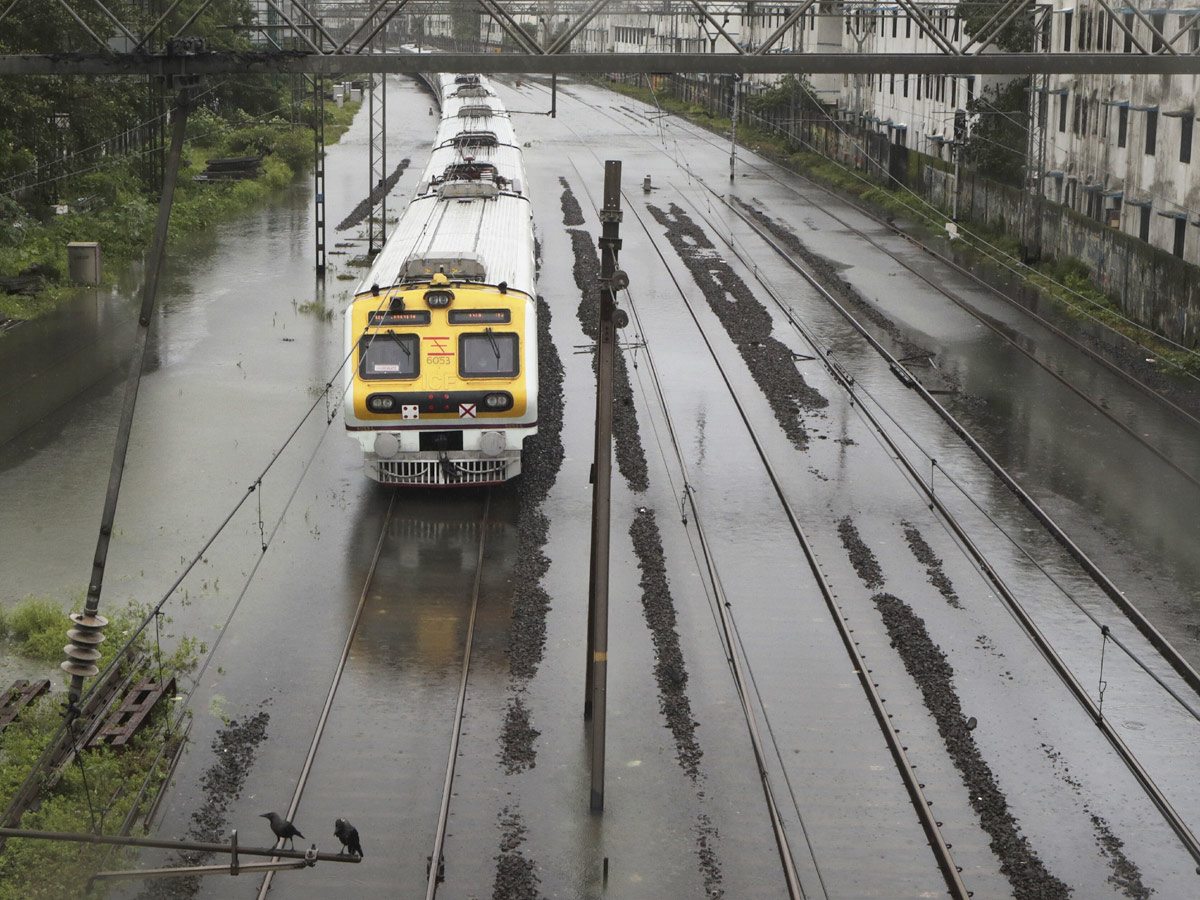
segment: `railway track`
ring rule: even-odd
[[[423,894],[429,900],[435,898],[445,876],[445,851],[464,716],[467,708],[468,689],[488,537],[492,519],[492,491],[484,490],[477,496],[462,498],[457,502],[481,505],[473,524],[461,523],[456,527],[477,537],[471,564],[454,573],[453,584],[442,585],[447,594],[461,594],[466,603],[457,603],[454,615],[462,615],[464,631],[452,704],[444,691],[438,691],[439,697],[430,699],[449,714],[438,718],[445,750],[437,808],[410,810],[411,820],[403,825],[406,846],[409,838],[422,835],[427,849]],[[345,734],[330,726],[339,705],[356,702],[344,693],[343,677],[355,655],[363,653],[363,620],[372,603],[380,600],[380,591],[394,588],[380,578],[381,562],[403,552],[396,539],[396,516],[399,508],[412,501],[393,491],[348,632],[285,815],[290,820],[303,821],[307,813],[302,801],[314,775],[314,769],[323,758],[327,774],[330,762],[353,753]],[[389,835],[363,830],[364,849],[384,854],[382,843]],[[274,872],[267,873],[256,895],[263,900],[271,890]],[[361,805],[355,813],[346,813],[354,823],[354,815],[376,817],[380,810],[362,810]],[[401,597],[400,603],[420,608],[414,597]],[[395,796],[378,797],[384,804],[396,801]],[[301,882],[295,889],[308,890],[307,884]],[[415,621],[408,623],[414,631],[420,627]]]
[[[857,213],[897,236],[1033,321],[1110,373],[1141,390],[1191,426],[1200,426],[1200,416],[1175,402],[1157,388],[1097,351],[978,275],[930,246],[896,227],[891,221],[837,194],[826,186],[794,171],[791,175],[824,195],[852,207]],[[1065,378],[1044,361],[1032,354],[1009,334],[968,302],[883,245],[880,241],[826,207],[822,212],[847,231],[889,258],[938,293],[975,318],[986,327],[1120,427],[1127,430],[1127,426],[1115,418],[1110,411],[1092,399],[1087,388]],[[793,183],[780,177],[775,170],[742,156],[740,164],[792,194],[802,196]],[[1135,347],[1138,353],[1153,352],[1144,345],[1089,316],[1106,333]],[[709,132],[692,126],[690,136],[712,147],[726,148]],[[687,171],[687,162],[677,160],[677,164]]]
[[[1046,662],[1064,683],[1080,705],[1098,724],[1109,742],[1154,804],[1194,861],[1200,862],[1200,848],[1183,817],[1179,815],[1116,732],[1107,724],[1086,692],[1016,599],[1013,591],[1005,583],[995,567],[975,544],[950,511],[940,501],[927,481],[905,457],[877,416],[868,412],[864,414],[879,437],[907,469],[910,480],[924,490],[930,504],[948,524],[966,553],[972,555],[979,571],[988,576]],[[686,291],[673,276],[676,293],[687,307],[691,318],[738,411],[742,423],[749,433],[761,463],[809,564],[813,577],[825,600],[833,621],[839,626],[844,644],[860,676],[866,693],[886,738],[894,731],[889,714],[878,699],[877,687],[865,663],[855,650],[856,641],[851,637],[844,610],[836,598],[836,586],[829,581],[812,549],[798,516],[792,508],[787,492],[756,431],[753,423],[738,398],[739,388],[735,386],[705,330],[706,326],[693,308]],[[772,296],[793,326],[822,362],[834,381],[851,396],[853,405],[862,408],[862,398],[857,396],[853,377],[805,333],[801,325],[773,293],[769,284],[759,278],[759,286]],[[943,855],[937,851],[946,844],[935,822],[933,827],[925,826],[926,836],[946,880],[946,885],[952,896],[966,896],[957,874],[957,867],[948,852]],[[709,568],[714,593],[719,597],[717,605],[722,613],[727,604],[720,597],[720,576],[712,571],[713,563],[703,531],[703,514],[696,504],[695,493],[685,489],[683,502],[690,509],[700,535],[699,539],[705,561]],[[910,784],[904,770],[912,771],[902,744],[897,740],[892,750],[897,767],[904,779],[914,806],[919,812],[928,810],[929,803],[922,792],[923,785],[914,778]],[[663,413],[672,442],[678,448],[681,441],[672,424],[665,397],[652,360],[653,348],[647,340],[645,350],[650,363],[651,378],[655,383],[654,392],[663,404]],[[667,260],[669,253],[657,247],[656,236],[643,221],[642,226],[647,240],[656,244],[655,251],[668,272],[671,267]],[[1182,676],[1189,681],[1190,667],[1176,656],[1172,659],[1169,645],[1165,651],[1178,670],[1182,666]],[[753,706],[743,693],[743,705],[749,710],[748,721],[752,733],[757,729],[752,714]],[[732,627],[725,623],[725,641],[730,648],[737,647]],[[636,305],[631,296],[630,301],[640,334],[646,335],[636,311]],[[771,790],[767,787],[769,813],[774,817],[778,813],[771,800]],[[678,463],[684,469],[683,478],[686,486],[688,478],[682,454],[677,451]],[[836,303],[811,276],[805,276],[831,301]],[[1155,448],[1147,445],[1166,464],[1175,465]],[[721,234],[720,230],[708,221],[710,233]],[[755,231],[769,244],[769,238],[756,226]],[[735,254],[741,252],[726,238],[726,243]],[[743,258],[746,268],[757,272],[755,266]],[[744,691],[744,678],[738,674],[740,692]],[[636,215],[641,218],[631,198],[627,198]],[[1127,426],[1110,417],[1117,425],[1128,430]],[[756,739],[756,756],[760,756],[761,750]],[[755,224],[735,208],[751,226]],[[693,207],[699,216],[704,215],[698,206]],[[860,323],[854,324],[861,332],[865,332]],[[781,854],[785,852],[786,842],[781,844]],[[889,356],[892,366],[900,365]],[[1077,394],[1079,389],[1068,384]],[[704,189],[717,194],[705,185]],[[877,351],[881,349],[875,341]]]

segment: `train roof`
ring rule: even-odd
[[[427,280],[441,270],[455,280],[460,278],[495,285],[501,282],[532,296],[536,290],[530,205],[524,193],[525,177],[522,153],[503,105],[484,76],[440,74],[432,79],[442,95],[442,111],[433,148],[414,196],[356,291],[358,295],[377,285],[382,288]]]
[[[511,145],[466,148],[447,145],[434,149],[420,177],[416,195],[424,194],[428,186],[442,184],[448,181],[484,178],[495,181],[501,189],[523,194],[526,181],[521,149]]]
[[[477,197],[444,197],[433,191],[411,202],[355,293],[363,293],[375,285],[384,288],[399,284],[426,280],[438,271],[443,271],[454,280],[461,278],[493,285],[505,282],[512,288],[533,296],[535,285],[530,203],[521,195],[502,193],[492,199]]]

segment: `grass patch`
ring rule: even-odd
[[[38,807],[25,813],[20,824],[23,828],[72,832],[94,831],[116,835],[126,820],[146,813],[164,779],[169,753],[156,763],[164,738],[162,727],[172,713],[164,705],[123,750],[102,746],[80,754],[81,765],[72,764],[53,788],[43,790]],[[97,871],[124,865],[129,854],[106,847],[12,838],[0,852],[0,900],[35,900],[80,896],[88,878]],[[14,795],[62,723],[62,692],[45,694],[0,735],[0,797],[6,801]],[[59,605],[49,598],[27,598],[3,616],[4,630],[19,653],[44,661],[60,660],[69,622]],[[165,677],[189,672],[206,649],[191,638],[179,640],[174,650],[160,654],[154,644],[152,628],[137,639],[135,649],[150,656],[153,665],[161,664]],[[146,615],[147,609],[133,603],[111,614],[99,666],[103,669]],[[102,886],[90,896],[104,896]]]

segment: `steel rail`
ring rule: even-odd
[[[782,509],[807,561],[815,583],[829,611],[888,747],[951,897],[957,900],[967,900],[971,895],[963,883],[946,841],[903,746],[865,660],[857,648],[849,623],[837,600],[797,514],[789,501],[782,483],[750,418],[686,292],[679,290],[680,295],[722,379],[754,446]],[[629,200],[630,208],[666,268],[670,268],[652,233],[634,204]]]
[[[822,293],[860,334],[881,354],[904,383],[918,392],[926,402],[975,453],[1080,565],[1093,581],[1104,591],[1190,687],[1200,694],[1200,675],[1082,549],[1066,533],[1058,524],[987,451],[970,433],[873,335],[808,272],[754,223],[743,217],[744,221],[796,271]],[[704,185],[706,190],[720,197],[711,187]],[[739,211],[729,206],[740,217]]]
[[[684,491],[690,508],[716,602],[716,607],[725,641],[727,660],[733,674],[737,693],[746,723],[760,781],[790,900],[805,900],[807,896],[798,876],[777,800],[771,785],[765,745],[758,727],[744,664],[737,648],[736,631],[711,549],[703,527],[700,511],[689,487],[686,465],[678,449],[678,435],[661,389],[649,344],[645,348],[668,431],[676,447],[679,464],[684,477]],[[808,850],[824,895],[828,897],[812,845],[808,841]],[[682,296],[684,292],[668,266],[666,271]],[[635,319],[638,313],[627,290]],[[800,826],[804,830],[803,820],[797,809]],[[622,193],[632,209],[628,195]],[[592,154],[599,162],[599,156],[592,150]],[[576,172],[582,177],[576,165]]]
[[[900,363],[836,300],[831,300],[844,317],[891,363],[893,370],[911,382],[930,406],[979,457],[1066,550],[1173,668],[1192,690],[1200,694],[1200,674],[1125,595],[1086,553],[953,416],[919,382],[904,366]],[[686,167],[681,166],[710,193],[742,219],[790,265],[824,292],[823,287],[754,223],[724,197]],[[1191,416],[1129,375],[1132,382],[1185,416]],[[782,185],[788,184],[757,165],[758,170]],[[838,218],[849,229],[864,237],[862,233]],[[715,143],[703,137],[709,143]]]
[[[1180,653],[1069,536],[943,406],[886,350],[881,343],[835,300],[830,301],[854,328],[891,362],[894,372],[913,383],[933,409],[984,462],[1018,498],[1130,620],[1193,691],[1200,693],[1200,675]],[[729,207],[794,268],[821,290],[819,283],[755,224],[747,219],[735,208]],[[710,187],[684,164],[659,147],[658,151],[664,153],[722,203],[729,206],[723,195]],[[755,166],[782,185],[796,189],[759,166]],[[1153,396],[1172,406],[1169,401],[1142,385]],[[695,129],[702,140],[714,144],[700,129]],[[810,181],[815,186],[832,195],[827,188]],[[1181,408],[1173,407],[1182,414],[1187,415]]]
[[[1030,309],[978,275],[860,205],[833,193],[825,186],[796,171],[795,175],[820,190],[845,202],[862,215],[889,229],[923,251],[1021,312],[1088,357],[1193,425],[1200,427],[1200,417],[1185,409],[1146,383],[1068,333],[1040,314]],[[824,213],[889,257],[994,331],[1108,418],[1178,471],[1181,475],[1200,487],[1200,482],[1144,440],[1136,431],[1116,420],[1111,412],[1034,356],[967,302],[951,293],[893,252],[888,250],[867,234],[825,208]],[[744,159],[744,165],[798,194],[795,187],[763,166]],[[1139,347],[1145,346],[1120,332],[1108,330]],[[707,143],[715,147],[719,144],[706,135],[698,135]]]
[[[377,544],[342,651],[328,690],[326,698],[291,801],[285,817],[290,821],[294,818],[329,718],[335,696],[344,672],[356,634],[362,619],[369,592],[387,535],[396,500],[396,494],[393,489],[388,505]],[[268,871],[257,895],[258,900],[264,900],[270,889],[274,876],[274,871]]]
[[[1071,336],[1043,317],[1019,303],[995,286],[968,269],[888,222],[869,209],[835,192],[825,185],[797,171],[788,169],[790,174],[829,195],[837,198],[862,215],[890,229],[924,251],[1032,318],[1073,346],[1195,425],[1200,426],[1200,418],[1181,407],[1133,375]],[[851,231],[872,243],[899,263],[919,275],[908,264],[877,244],[868,236],[825,208],[825,213]],[[798,190],[766,167],[746,159],[743,164],[797,194]],[[1176,349],[1187,351],[1186,347],[1131,320],[1125,319],[1146,334],[1148,338],[1172,345]],[[694,128],[693,135],[713,147],[722,147],[711,131],[679,118]],[[1138,347],[1149,350],[1144,344],[1098,321],[1085,310],[1084,314],[1113,334]],[[1029,277],[1009,268],[1015,276],[1027,279]]]
[[[1200,864],[1200,844],[1182,818],[1101,711],[993,565],[919,471],[903,452],[881,422],[862,402],[851,377],[814,338],[765,280],[755,277],[796,330],[810,345],[832,377],[841,385],[887,446],[921,489],[932,508],[936,508],[981,571],[996,589],[1006,606],[1039,652],[1109,742],[1180,840],[1187,852]],[[793,262],[793,267],[828,301],[846,314],[843,306],[810,274]],[[874,349],[882,353],[894,371],[903,366],[885,350],[873,342]],[[721,238],[743,264],[749,266],[731,241]],[[931,395],[910,376],[913,387],[935,403]],[[782,249],[760,233],[761,237],[778,253],[783,254]],[[873,402],[886,414],[886,409],[873,397]],[[698,212],[711,229],[713,224]]]
[[[452,737],[448,757],[438,820],[435,831],[433,849],[430,857],[426,895],[426,900],[433,900],[436,894],[441,872],[441,860],[446,834],[450,804],[466,699],[468,679],[478,607],[488,520],[491,500],[490,487],[485,496],[469,618],[457,700],[453,722]]]

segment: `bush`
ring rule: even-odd
[[[63,659],[62,647],[67,643],[66,633],[69,621],[59,606],[48,598],[40,597],[27,597],[10,612],[8,625],[12,638],[19,643],[19,653],[31,658],[49,662]]]

